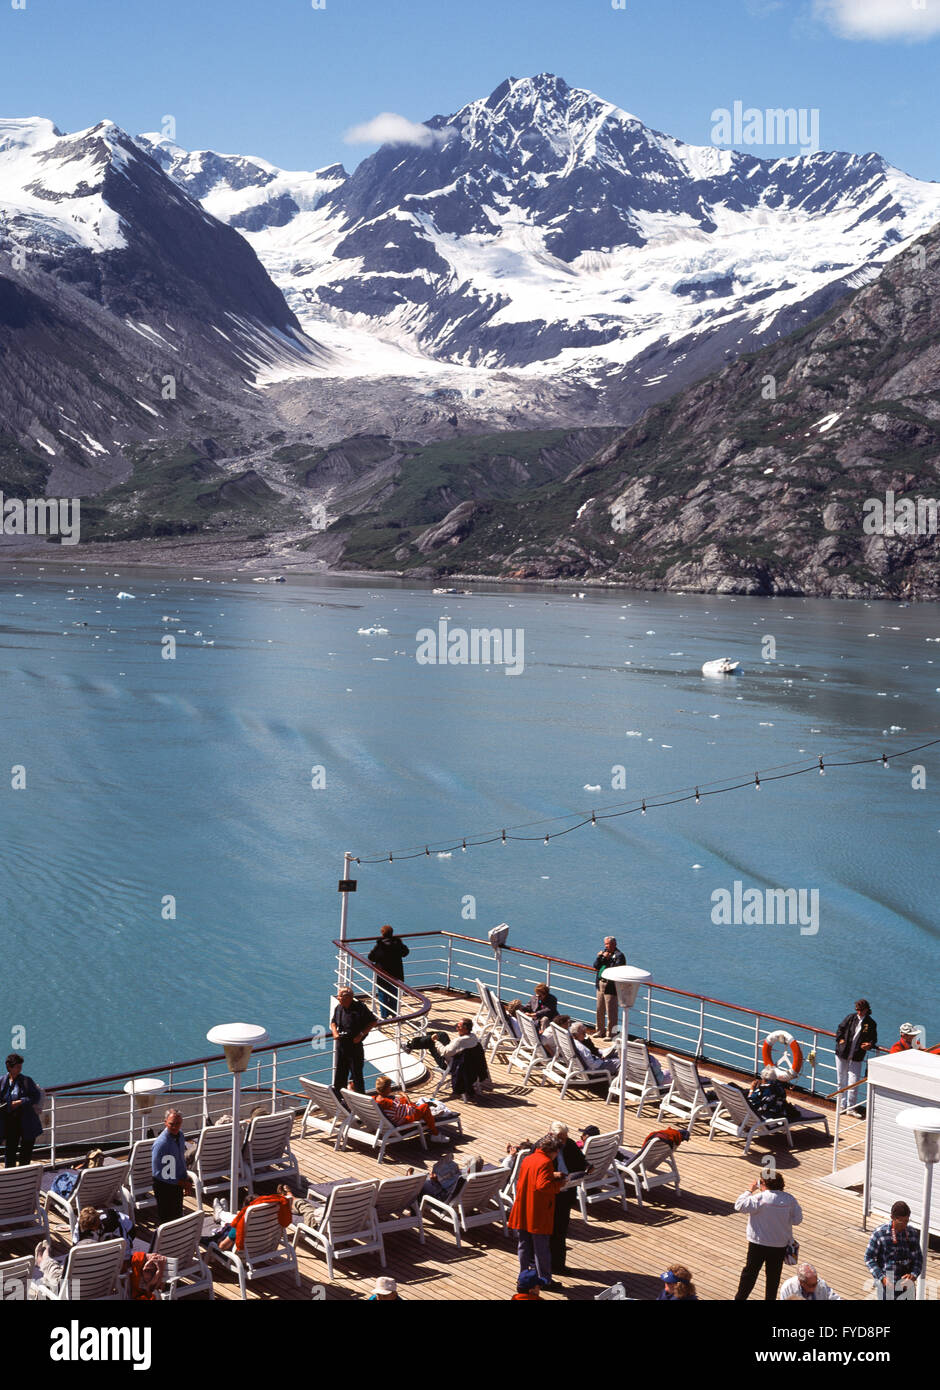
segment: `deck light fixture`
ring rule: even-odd
[[[268,1033],[260,1026],[241,1023],[214,1026],[206,1035],[209,1042],[224,1049],[226,1063],[233,1079],[230,1209],[233,1215],[238,1212],[239,1165],[241,1142],[240,1107],[240,1091],[241,1075],[247,1067],[253,1048],[263,1046],[268,1040]]]
[[[133,1111],[135,1107],[140,1117],[140,1138],[145,1139],[146,1121],[158,1095],[166,1089],[166,1084],[162,1079],[151,1077],[142,1077],[133,1079],[125,1083],[123,1089],[132,1099],[132,1105],[130,1123],[130,1139],[133,1144]]]
[[[619,1129],[623,1140],[625,1105],[626,1056],[628,1034],[628,1021],[629,1009],[635,1002],[640,988],[652,979],[650,972],[634,966],[625,965],[609,967],[602,971],[602,978],[613,982],[616,987],[619,1007],[621,1012],[620,1059],[620,1069],[618,1077],[619,1097]]]

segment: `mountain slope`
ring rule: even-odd
[[[940,597],[940,558],[936,534],[879,534],[863,528],[868,499],[940,496],[940,227],[892,261],[878,280],[800,333],[736,363],[652,410],[595,457],[576,468],[563,482],[547,485],[511,506],[495,503],[463,509],[458,530],[415,534],[371,554],[371,563],[423,574],[494,574],[516,577],[569,577],[677,590],[743,593],[801,593],[851,597],[899,596]]]

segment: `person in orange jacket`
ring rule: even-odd
[[[543,1287],[552,1287],[550,1240],[553,1228],[556,1195],[564,1185],[565,1177],[555,1169],[555,1157],[559,1148],[558,1140],[550,1134],[539,1141],[534,1152],[524,1159],[520,1167],[513,1206],[508,1219],[508,1227],[517,1232],[520,1273],[535,1268]]]

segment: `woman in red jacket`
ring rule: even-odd
[[[564,1175],[556,1171],[554,1160],[560,1146],[554,1136],[547,1136],[539,1141],[534,1152],[522,1161],[519,1172],[514,1203],[508,1219],[508,1226],[517,1232],[520,1272],[536,1268],[542,1287],[552,1287],[550,1242],[553,1226],[556,1195],[565,1183]]]

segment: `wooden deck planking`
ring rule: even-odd
[[[542,1296],[548,1299],[591,1299],[605,1286],[622,1281],[629,1297],[654,1299],[662,1288],[658,1276],[673,1261],[690,1267],[701,1299],[732,1299],[746,1250],[745,1217],[733,1211],[733,1202],[761,1170],[761,1157],[771,1152],[805,1215],[797,1232],[802,1254],[845,1300],[871,1297],[863,1258],[869,1234],[861,1229],[861,1197],[820,1185],[819,1180],[831,1170],[831,1146],[821,1133],[798,1132],[792,1154],[782,1139],[756,1140],[745,1158],[742,1142],[723,1135],[708,1143],[702,1121],[677,1154],[682,1192],[659,1188],[640,1210],[629,1190],[627,1214],[612,1200],[590,1207],[586,1224],[576,1206],[569,1232],[569,1265],[576,1273],[562,1276],[563,1289]],[[300,1289],[289,1276],[273,1277],[248,1285],[248,1299],[310,1299],[315,1285],[325,1286],[328,1300],[368,1296],[379,1273],[393,1276],[405,1299],[507,1299],[513,1294],[518,1269],[514,1236],[504,1237],[498,1225],[474,1229],[457,1251],[452,1229],[426,1219],[427,1243],[422,1247],[415,1232],[395,1233],[386,1239],[387,1267],[382,1270],[377,1253],[340,1261],[329,1283],[324,1259],[305,1246],[298,1249],[302,1278]],[[476,1104],[453,1103],[461,1113],[465,1134],[454,1150],[459,1163],[478,1153],[488,1162],[499,1162],[509,1141],[537,1140],[555,1119],[567,1122],[573,1137],[588,1123],[605,1132],[616,1128],[617,1106],[603,1102],[603,1094],[569,1093],[563,1103],[556,1086],[521,1083],[521,1074],[498,1062],[490,1065],[497,1093]],[[351,1139],[346,1153],[336,1153],[328,1140],[310,1137],[292,1142],[303,1178],[315,1182],[346,1176],[368,1179],[404,1171],[406,1166],[431,1165],[445,1146],[430,1146],[426,1155],[417,1142],[397,1146],[381,1166],[368,1150]],[[451,1029],[469,1009],[464,999],[435,996],[430,1025]],[[653,1108],[637,1120],[635,1106],[626,1113],[626,1142],[634,1150],[657,1124]],[[216,1298],[239,1298],[237,1279],[216,1272]],[[940,1281],[940,1257],[931,1254],[927,1277]],[[731,1074],[709,1063],[706,1070],[719,1076]],[[4,1259],[26,1250],[6,1248]],[[762,1278],[751,1299],[762,1298]],[[812,1107],[832,1110],[821,1101]]]

